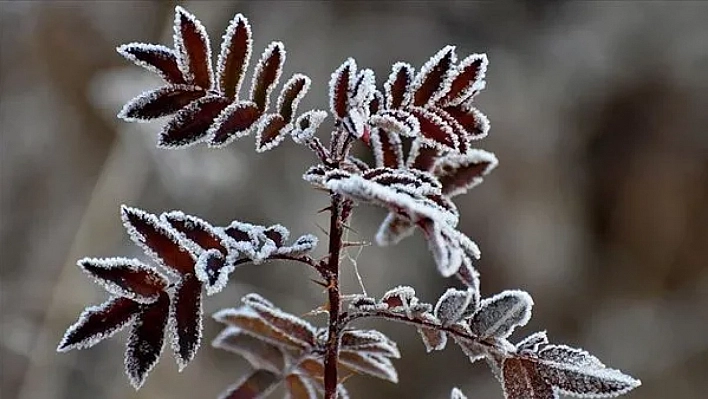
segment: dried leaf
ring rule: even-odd
[[[550,384],[544,381],[536,368],[536,364],[531,360],[523,358],[509,358],[503,361],[502,371],[503,387],[506,399],[558,399],[558,395],[554,391]]]
[[[243,307],[232,309],[224,309],[218,312],[213,315],[214,319],[220,322],[241,328],[245,333],[277,346],[297,351],[309,349],[310,345],[292,337],[289,333],[285,333],[276,328],[266,321],[250,307]]]
[[[515,290],[505,291],[490,298],[482,300],[480,308],[472,317],[469,321],[471,332],[481,338],[493,337],[502,338],[508,337],[516,327],[525,325],[531,317],[531,310],[533,305],[533,301],[530,295],[524,291]]]
[[[64,352],[74,349],[80,349],[89,348],[101,341],[110,337],[134,320],[137,313],[140,309],[140,304],[129,299],[120,297],[114,297],[100,305],[87,307],[81,314],[76,322],[68,328],[60,343],[57,348],[57,351]]]
[[[350,330],[342,332],[340,344],[342,350],[355,351],[361,353],[376,354],[393,358],[400,358],[400,352],[395,342],[379,331],[373,330]]]
[[[170,305],[169,296],[164,292],[154,304],[142,305],[142,310],[133,324],[125,353],[125,371],[129,378],[132,385],[137,389],[141,387],[150,371],[156,364],[162,352],[164,344],[165,329],[167,325]]]
[[[228,105],[229,103],[227,99],[220,96],[209,95],[192,102],[184,108],[179,111],[172,120],[165,125],[159,137],[158,147],[165,148],[180,148],[192,145],[204,139],[210,130],[210,126],[215,122],[215,120]]]
[[[248,136],[263,114],[256,104],[250,101],[242,101],[240,102],[234,102],[229,105],[218,115],[209,129],[206,135],[209,139],[209,145],[213,147],[222,147],[241,137]]]
[[[142,303],[150,303],[155,301],[167,286],[169,282],[166,278],[154,269],[135,259],[117,258],[98,259],[94,258],[83,258],[77,262],[78,266],[90,275],[110,293]]]
[[[394,366],[388,357],[378,355],[362,354],[356,352],[344,351],[340,351],[339,364],[347,369],[359,374],[365,374],[395,383],[398,383],[398,376]]]
[[[118,115],[118,117],[126,121],[145,121],[172,115],[192,102],[206,95],[206,91],[200,87],[185,85],[169,85],[150,91],[144,93],[126,103]]]
[[[205,89],[212,89],[213,81],[213,73],[211,59],[211,52],[208,34],[206,30],[199,20],[193,15],[180,6],[175,6],[174,35],[174,44],[179,56],[178,59],[180,67],[185,76],[189,77],[190,82]]]
[[[436,54],[422,66],[412,85],[414,106],[423,106],[434,103],[445,95],[449,88],[448,75],[453,71],[453,65],[456,61],[455,46],[447,46],[436,53]]]
[[[177,85],[187,84],[179,67],[177,56],[172,49],[161,45],[157,45],[140,43],[130,43],[117,47],[117,52],[127,59],[144,68],[161,76],[166,82]]]
[[[252,50],[252,36],[250,24],[247,19],[241,14],[237,14],[230,22],[222,39],[221,50],[217,64],[217,73],[219,80],[219,88],[225,96],[231,99],[236,99],[238,95],[246,70],[250,61]]]
[[[300,342],[305,345],[312,347],[316,345],[316,339],[315,328],[310,324],[304,320],[294,315],[285,312],[279,309],[256,302],[249,301],[248,304],[260,316],[274,328],[289,336],[294,340]]]
[[[265,370],[256,370],[251,374],[243,378],[238,382],[230,387],[223,393],[219,397],[219,399],[256,399],[266,397],[282,379],[279,375]]]
[[[262,369],[270,371],[274,373],[279,373],[286,368],[285,356],[281,348],[270,344],[252,336],[244,333],[242,329],[229,326],[222,331],[213,342],[212,346],[238,354],[248,361],[254,369]]]
[[[281,75],[286,56],[284,45],[280,42],[272,42],[267,46],[255,68],[252,83],[250,94],[251,101],[263,112],[268,108],[271,92],[277,83]]]
[[[332,73],[329,85],[329,93],[331,113],[338,119],[343,119],[348,116],[350,106],[349,101],[349,95],[353,85],[352,81],[357,69],[355,59],[349,58]]]
[[[202,284],[195,276],[190,274],[182,278],[178,283],[175,289],[174,299],[172,302],[170,312],[172,320],[172,341],[174,353],[180,370],[182,370],[193,358],[197,350],[200,345],[202,333],[202,303],[201,294]]]

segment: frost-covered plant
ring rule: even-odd
[[[298,144],[313,150],[319,162],[304,172],[304,179],[331,196],[328,242],[324,255],[312,257],[318,238],[308,234],[289,242],[289,231],[281,225],[261,226],[235,220],[227,226],[214,226],[199,218],[175,210],[158,215],[123,205],[121,215],[129,236],[156,265],[126,258],[82,259],[77,264],[112,295],[101,305],[88,307],[63,336],[58,351],[87,348],[130,326],[124,367],[132,385],[139,388],[161,355],[166,340],[170,342],[180,371],[193,359],[202,339],[202,296],[222,292],[236,268],[248,263],[259,264],[272,260],[292,260],[310,267],[320,274],[329,302],[320,312],[328,313],[328,324],[321,328],[284,311],[256,293],[246,294],[238,307],[218,311],[213,318],[226,326],[211,345],[243,356],[255,369],[224,392],[222,399],[265,397],[277,384],[284,383],[291,398],[348,398],[342,371],[398,382],[393,360],[401,357],[397,344],[379,331],[356,329],[354,321],[375,317],[416,327],[428,352],[442,350],[451,339],[473,362],[484,359],[500,382],[506,399],[557,398],[560,393],[583,397],[614,397],[632,390],[641,382],[607,366],[585,351],[549,342],[544,330],[512,344],[511,334],[530,320],[533,301],[528,293],[514,289],[481,299],[479,275],[472,263],[481,256],[477,245],[457,228],[459,213],[452,199],[477,185],[498,164],[495,155],[471,146],[489,132],[489,122],[473,105],[474,97],[485,87],[486,55],[477,53],[458,61],[454,47],[447,45],[417,71],[409,64],[397,62],[380,90],[370,69],[358,69],[355,60],[347,59],[332,75],[330,83],[330,111],[311,110],[298,114],[298,104],[312,83],[306,75],[294,74],[283,86],[272,111],[270,97],[281,76],[286,53],[282,42],[268,44],[256,65],[247,99],[238,96],[252,52],[251,28],[245,16],[235,15],[225,33],[214,73],[207,31],[193,15],[177,6],[174,27],[174,48],[134,43],[118,47],[118,53],[162,77],[166,85],[141,95],[126,104],[118,116],[126,120],[146,120],[171,116],[158,138],[159,147],[180,148],[202,142],[218,148],[254,132],[259,153],[274,148],[289,136]],[[374,204],[389,211],[375,238],[379,245],[395,244],[419,229],[426,239],[438,270],[445,277],[456,276],[463,288],[450,288],[433,304],[420,301],[412,287],[398,286],[376,298],[363,295],[343,295],[338,278],[343,248],[358,244],[344,241],[343,233],[357,204]],[[335,119],[328,146],[322,143],[316,132],[329,113]],[[354,144],[371,152],[373,165],[351,155]],[[460,399],[466,396],[455,387],[450,397]]]

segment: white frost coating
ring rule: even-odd
[[[169,265],[155,252],[145,243],[145,237],[132,225],[128,219],[128,215],[132,214],[136,216],[152,226],[160,235],[168,239],[184,250],[190,246],[183,244],[172,228],[164,223],[155,215],[136,208],[121,205],[121,217],[125,228],[129,236],[134,243],[143,249],[143,250],[154,262],[162,267],[172,275],[179,277],[180,273]],[[187,250],[186,252],[190,255],[192,259],[196,262],[195,254]]]
[[[163,96],[182,91],[186,92],[191,91],[197,92],[203,89],[193,85],[180,85],[169,85],[145,92],[133,98],[125,104],[117,115],[118,118],[128,122],[147,122],[153,120],[154,118],[131,117],[130,115],[140,110],[153,102],[160,100]],[[178,111],[176,110],[172,112],[167,112],[157,117],[158,118],[168,116]]]
[[[304,254],[309,252],[313,250],[316,246],[318,242],[318,238],[311,234],[307,234],[298,238],[293,244],[287,246],[279,247],[275,254],[282,255],[286,255],[295,256]]]
[[[135,320],[137,313],[132,314],[121,323],[112,328],[101,331],[71,345],[67,345],[70,336],[81,328],[85,324],[89,321],[89,317],[93,314],[103,312],[115,302],[120,297],[112,297],[100,305],[87,307],[80,315],[77,321],[68,328],[57,348],[57,352],[66,352],[75,349],[86,349],[95,345],[101,341],[109,338]]]
[[[256,65],[253,74],[252,83],[249,96],[252,101],[254,98],[255,90],[267,61],[271,58],[277,49],[280,55],[279,59],[279,63],[276,69],[276,73],[272,82],[266,86],[265,97],[265,102],[263,108],[264,111],[268,109],[270,101],[270,95],[272,91],[277,85],[282,74],[283,68],[286,58],[286,52],[284,44],[279,41],[272,41],[266,48],[262,54],[260,59]]]
[[[290,106],[292,111],[290,120],[286,120],[286,122],[291,122],[292,118],[296,115],[298,106],[301,101],[309,91],[311,84],[311,79],[304,74],[296,73],[285,83],[277,100],[277,106],[278,112],[282,115],[283,108],[285,100],[285,96],[293,86],[295,86],[300,80],[304,81],[303,86],[297,93],[295,97],[294,97]]]
[[[477,134],[469,136],[470,140],[479,140],[484,138],[487,136],[490,129],[490,122],[486,115],[484,114],[472,105],[472,102],[465,102],[460,105],[460,108],[465,112],[473,115],[474,119],[479,127],[480,132]]]
[[[328,115],[326,111],[318,110],[311,110],[300,115],[295,122],[295,126],[291,134],[292,139],[298,144],[305,145],[313,138],[316,131]],[[305,128],[302,127],[306,124]]]
[[[154,358],[145,367],[142,373],[138,374],[138,370],[135,368],[139,366],[134,356],[135,351],[143,351],[150,348],[146,348],[145,345],[138,345],[137,339],[139,338],[135,331],[145,321],[139,317],[133,322],[130,335],[126,346],[126,350],[124,356],[124,361],[125,371],[129,379],[131,385],[137,390],[141,387],[147,378],[150,372],[155,366],[160,358],[165,346],[164,332],[166,325],[162,324],[162,331],[163,335],[160,340],[160,347],[155,354]],[[166,319],[164,323],[168,323]]]
[[[314,165],[309,168],[302,176],[303,180],[316,185],[324,185],[324,177],[326,170],[323,165]]]
[[[449,92],[450,86],[457,77],[474,64],[479,63],[479,67],[476,79],[470,81],[466,87],[458,94],[453,98],[446,99],[443,106],[455,106],[469,99],[473,95],[483,90],[486,84],[485,81],[488,64],[488,59],[485,53],[480,54],[473,54],[468,56],[460,62],[449,76],[448,90]]]
[[[266,306],[256,301],[251,301],[249,305],[270,327],[286,335],[290,340],[306,347],[311,347],[316,344],[316,335],[317,329],[312,325],[303,319],[272,306]]]
[[[402,168],[403,166],[403,159],[402,146],[400,138],[396,133],[389,133],[378,128],[374,127],[371,131],[370,140],[370,144],[374,157],[376,167],[385,167],[384,140],[385,140],[387,150],[392,151],[397,164],[393,167]],[[369,120],[376,119],[381,117],[374,116]],[[385,138],[381,137],[386,134]]]
[[[532,352],[538,352],[539,348],[544,345],[547,345],[549,342],[546,330],[537,332],[536,332],[528,336],[516,344],[516,350],[519,352],[529,351]]]
[[[256,248],[260,240],[259,236],[264,229],[262,226],[255,225],[248,223],[238,221],[234,221],[224,229],[224,233],[232,239],[229,244],[229,248],[234,249],[251,259],[253,259],[256,255]],[[229,228],[245,234],[249,239],[245,241],[240,241],[229,235],[227,231]]]
[[[447,334],[438,328],[420,327],[416,329],[419,333],[428,353],[435,351],[443,350],[446,346],[448,339]],[[431,314],[422,314],[421,318],[425,321],[432,324],[440,325],[440,321],[436,317]]]
[[[198,112],[202,110],[202,106],[206,103],[217,101],[220,97],[209,95],[190,102],[186,107],[180,109],[175,115],[163,128],[159,135],[159,140],[157,144],[157,148],[170,149],[176,149],[187,148],[203,141],[208,137],[206,132],[197,138],[187,139],[184,141],[172,143],[168,141],[169,133],[175,129],[180,127],[186,123],[190,122]]]
[[[462,320],[463,316],[467,311],[474,298],[474,293],[473,289],[461,290],[449,288],[439,299],[434,308],[433,313],[435,317],[439,319],[443,326],[448,326],[456,323]]]
[[[447,77],[453,69],[457,59],[455,51],[455,46],[449,45],[440,50],[423,65],[413,81],[411,85],[410,93],[416,93],[421,87],[430,73],[434,70],[445,56],[450,52],[450,65],[448,69],[444,74],[441,81],[441,85],[424,104],[420,104],[418,105],[423,106],[434,103],[445,95],[449,90],[449,82],[446,83]],[[445,86],[447,83],[448,87]]]
[[[194,75],[190,68],[190,56],[184,44],[182,33],[182,26],[181,15],[185,16],[194,26],[204,46],[209,80],[212,86],[214,85],[214,77],[211,59],[211,52],[209,36],[205,28],[199,20],[192,14],[180,6],[175,6],[175,12],[174,25],[173,29],[174,33],[173,35],[174,47],[177,53],[178,64],[184,76],[189,78],[187,80],[193,82]],[[212,87],[204,87],[204,89],[211,89]]]
[[[466,255],[472,256],[478,259],[480,256],[479,248],[468,237],[449,225],[427,221],[424,231],[428,242],[428,246],[432,253],[439,271],[443,277],[449,277],[457,273],[462,266]]]
[[[282,246],[288,240],[290,236],[290,232],[286,227],[281,224],[276,224],[268,227],[264,230],[264,234],[271,233],[276,233],[277,238],[278,242],[273,237],[268,237],[275,242],[278,247]]]
[[[201,253],[195,265],[195,273],[198,280],[203,283],[207,293],[210,296],[219,292],[227,285],[229,276],[235,269],[234,262],[237,255],[230,255],[230,259],[225,259],[219,250],[213,249],[209,249]],[[213,279],[210,273],[207,269],[209,258],[215,258],[223,260],[223,266],[217,271],[217,276],[216,280],[212,285],[211,281]]]
[[[384,305],[386,309],[395,312],[405,312],[407,315],[410,311],[410,307],[418,302],[414,288],[409,286],[398,286],[385,292],[378,304]],[[395,298],[401,300],[401,305],[388,307],[387,300]]]
[[[467,398],[458,387],[454,387],[451,392],[451,394],[450,399],[467,399]]]
[[[353,58],[349,58],[341,64],[331,75],[329,86],[330,109],[332,114],[335,118],[342,118],[347,115],[339,115],[336,109],[336,104],[337,96],[341,95],[346,97],[347,111],[350,107],[349,96],[354,84],[354,77],[356,76],[357,68],[356,62]],[[337,93],[336,91],[339,85],[341,79],[345,79],[344,72],[345,70],[349,71],[347,76],[348,82],[346,82],[347,88],[346,92],[342,93]]]
[[[241,298],[242,303],[251,306],[254,304],[260,305],[271,308],[275,308],[275,305],[270,301],[260,295],[256,293],[249,293]]]
[[[263,134],[266,128],[274,121],[279,119],[282,120],[282,116],[278,114],[266,114],[259,122],[256,128],[256,152],[261,153],[268,151],[274,148],[284,141],[288,134],[292,131],[293,127],[292,123],[288,123],[278,130],[277,134],[268,142],[264,142]]]
[[[499,338],[506,338],[511,335],[516,327],[524,326],[530,319],[533,305],[533,301],[530,295],[524,291],[516,290],[508,290],[486,299],[482,300],[480,308],[470,319],[469,324],[472,333],[482,338],[494,337]]]
[[[358,72],[356,81],[351,93],[350,94],[350,107],[355,108],[360,108],[366,111],[366,115],[368,118],[369,103],[373,97],[375,90],[376,92],[375,73],[370,69],[363,69]]]
[[[389,212],[377,231],[375,238],[376,242],[379,246],[385,246],[394,245],[398,243],[415,232],[415,225],[409,221],[398,216],[395,213]]]
[[[378,354],[393,358],[400,358],[401,355],[396,343],[384,334],[376,330],[350,330],[342,333],[342,339],[341,348],[344,349],[359,352],[368,352],[374,354]]]
[[[348,368],[360,374],[365,374],[395,383],[399,382],[397,372],[391,360],[387,357],[379,355],[367,354],[361,354],[354,352],[342,351],[341,353],[343,356],[339,358],[339,363]]]
[[[245,129],[234,132],[229,132],[228,136],[225,141],[215,142],[215,138],[218,131],[222,129],[223,124],[227,122],[232,115],[242,109],[257,106],[252,101],[234,101],[225,108],[214,120],[207,131],[205,138],[208,142],[209,147],[216,148],[222,148],[228,145],[237,139],[249,135],[253,131],[253,127],[258,125],[263,120],[263,114],[251,125]]]
[[[483,182],[484,177],[492,171],[498,164],[498,160],[493,153],[479,149],[471,149],[465,154],[450,154],[438,160],[434,167],[434,174],[440,178],[450,176],[455,180],[455,185],[446,187],[445,194],[450,197],[452,197],[463,194]],[[465,172],[460,170],[481,163],[488,163],[487,167],[478,175],[471,178],[471,180],[460,180],[457,175]]]
[[[347,116],[343,121],[345,127],[349,133],[353,135],[357,138],[363,137],[367,130],[368,111],[364,108],[349,108]]]
[[[169,284],[168,279],[158,272],[156,269],[145,264],[136,259],[131,259],[119,257],[112,258],[83,258],[77,261],[77,265],[97,283],[102,286],[110,293],[117,296],[127,298],[139,303],[153,303],[160,295],[159,291],[149,297],[132,291],[129,287],[123,287],[115,282],[101,277],[86,268],[86,264],[94,267],[108,270],[120,267],[125,267],[125,273],[139,273],[144,272],[149,274],[150,284],[165,287]],[[159,290],[157,286],[154,289]]]
[[[175,295],[170,302],[170,315],[168,320],[167,329],[168,334],[175,359],[178,366],[178,371],[182,372],[183,370],[193,358],[201,343],[203,328],[203,302],[201,298],[201,289],[198,294],[196,315],[194,319],[197,323],[196,336],[191,336],[188,338],[194,341],[194,345],[188,352],[185,359],[180,354],[180,343],[179,338],[176,312],[178,304],[181,299],[179,295]],[[175,293],[179,292],[180,288],[184,281],[183,279],[176,284]]]
[[[547,345],[538,351],[538,357],[547,361],[569,365],[581,368],[587,367],[594,368],[605,368],[606,366],[596,357],[584,350],[563,345]],[[539,341],[539,344],[543,342],[544,337],[547,344],[548,341],[544,330],[542,337],[535,338],[535,341]]]
[[[454,342],[459,346],[462,351],[468,358],[471,364],[486,357],[487,352],[486,348],[481,345],[477,342],[469,339],[465,339],[456,335],[452,335]]]
[[[390,112],[386,111],[377,114],[370,117],[368,121],[369,125],[373,128],[380,128],[387,132],[394,133],[406,137],[413,137],[418,134],[419,130],[420,130],[418,122],[412,115],[404,112]],[[408,114],[408,119],[404,121],[399,117],[403,114]]]
[[[606,398],[619,396],[641,385],[641,381],[633,378],[615,369],[600,367],[580,367],[570,364],[540,361],[537,366],[538,372],[545,381],[553,386],[557,392],[570,396],[584,398]]]
[[[228,326],[211,342],[213,347],[225,350],[236,354],[242,357],[250,363],[252,367],[259,369],[263,369],[277,373],[282,372],[281,367],[256,353],[247,346],[247,341],[254,338],[243,331],[240,327]],[[239,339],[246,341],[245,344],[239,345]]]
[[[163,212],[160,216],[160,220],[169,226],[171,226],[170,220],[174,220],[183,222],[187,228],[193,228],[198,225],[198,230],[206,232],[213,238],[217,240],[221,246],[225,249],[229,248],[229,244],[232,239],[224,233],[223,230],[216,228],[206,221],[198,217],[192,215],[188,215],[181,211],[177,210],[167,212]],[[196,255],[200,255],[207,248],[202,248],[198,243],[192,240],[184,233],[175,228],[171,229],[184,245],[189,245],[189,249]]]
[[[116,48],[117,52],[127,59],[151,72],[155,73],[162,77],[167,82],[171,82],[168,75],[154,65],[139,59],[132,54],[131,49],[135,49],[141,52],[155,54],[164,59],[173,59],[177,65],[178,63],[178,56],[172,49],[162,45],[149,44],[134,42],[122,45]]]
[[[226,61],[230,53],[230,45],[239,25],[243,24],[247,37],[247,47],[243,62],[242,73],[237,82],[234,91],[235,99],[238,99],[238,95],[247,69],[249,64],[252,53],[253,42],[252,37],[252,30],[249,22],[246,17],[239,13],[231,20],[222,38],[220,54],[217,60],[217,76],[222,77],[224,76],[226,65]],[[223,92],[223,87],[218,88]]]
[[[393,107],[392,101],[393,99],[391,91],[395,82],[396,82],[399,70],[404,69],[407,81],[404,88],[403,97],[400,107],[404,107],[408,105],[410,101],[411,93],[410,86],[413,80],[414,69],[410,64],[403,62],[395,62],[392,67],[388,78],[384,85],[385,108],[392,109]]]
[[[458,150],[460,145],[459,140],[450,126],[438,115],[426,109],[418,107],[411,107],[410,112],[420,121],[421,119],[426,120],[431,124],[437,126],[444,134],[451,144],[445,144],[431,137],[426,136],[423,130],[420,130],[420,135],[421,143],[424,145],[435,148],[441,151]]]

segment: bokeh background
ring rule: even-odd
[[[300,71],[313,77],[313,88],[302,106],[325,108],[328,76],[348,55],[375,71],[381,83],[394,61],[404,60],[418,66],[445,44],[456,44],[460,55],[485,51],[490,59],[487,90],[478,97],[478,105],[492,121],[490,136],[479,145],[498,154],[501,164],[480,186],[457,201],[463,215],[461,229],[478,242],[484,254],[479,264],[484,295],[515,287],[529,291],[535,299],[534,319],[515,336],[546,328],[552,340],[587,348],[611,365],[642,379],[645,384],[627,398],[702,398],[708,390],[708,181],[708,2],[568,2],[564,1],[484,2],[460,1],[402,2],[190,1],[183,4],[206,24],[216,49],[224,27],[235,12],[245,13],[253,24],[256,56],[270,40],[283,40],[288,51],[285,75]],[[2,322],[0,326],[0,357],[3,398],[213,398],[248,370],[244,360],[204,345],[193,363],[180,375],[168,351],[141,391],[135,393],[122,373],[124,333],[87,351],[55,354],[56,343],[86,304],[100,303],[106,295],[74,266],[80,256],[142,256],[126,237],[118,215],[122,202],[157,212],[178,208],[222,225],[235,218],[258,223],[283,223],[295,234],[320,233],[327,220],[316,211],[326,205],[327,197],[311,189],[299,176],[315,158],[290,142],[265,155],[254,154],[252,136],[219,151],[200,146],[180,151],[157,150],[154,145],[161,123],[127,124],[114,118],[123,103],[160,82],[115,54],[115,46],[134,41],[171,44],[172,2],[125,1],[47,2],[0,2],[1,221],[0,228]],[[471,365],[455,346],[427,356],[415,330],[405,326],[370,324],[398,339],[404,358],[398,362],[400,386],[356,376],[349,381],[350,393],[359,398],[444,398],[457,385],[472,398],[502,398],[501,389],[483,363]],[[378,295],[398,284],[415,285],[420,297],[431,302],[451,283],[439,277],[419,235],[393,248],[368,247],[360,254],[351,250],[370,294]],[[290,312],[303,313],[323,303],[325,297],[300,265],[274,263],[267,266],[238,269],[228,290],[206,302],[207,313],[235,304],[247,292],[262,293]],[[363,207],[357,214],[351,238],[370,239],[384,212]],[[350,260],[343,269],[346,291],[359,292]],[[207,341],[218,332],[216,322],[205,319]]]

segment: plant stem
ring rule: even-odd
[[[339,326],[341,299],[341,294],[339,290],[339,278],[340,256],[345,219],[344,207],[345,203],[344,199],[338,194],[331,194],[329,249],[329,257],[326,269],[328,284],[329,310],[329,333],[326,345],[324,382],[325,386],[325,399],[337,399],[338,372]]]

